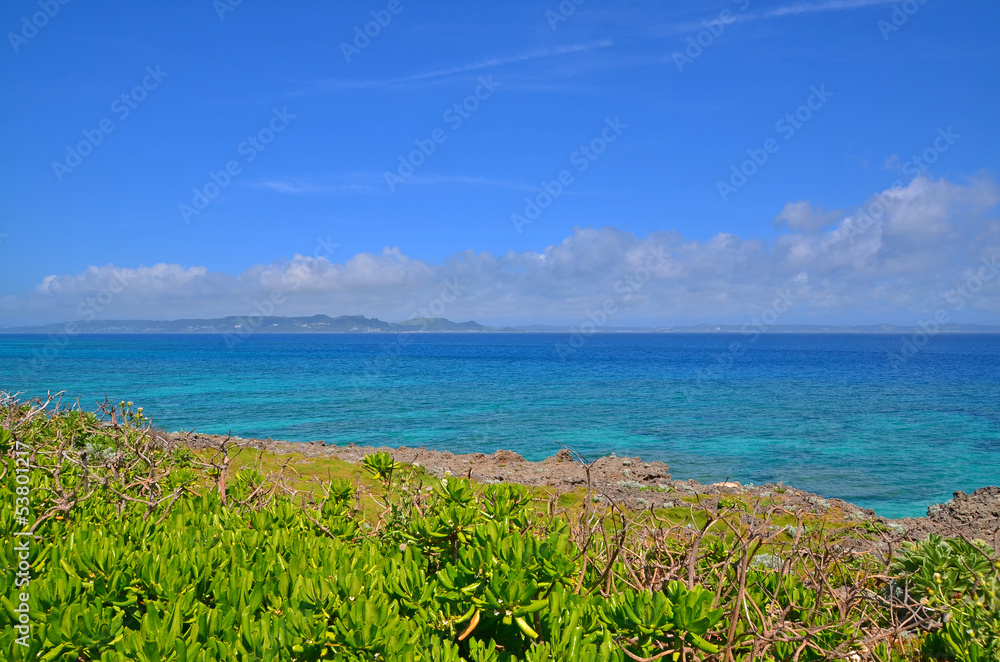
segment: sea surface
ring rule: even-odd
[[[728,479],[757,484],[778,481],[830,497],[840,497],[889,517],[923,515],[928,504],[949,499],[953,491],[1000,484],[1000,335],[941,335],[917,338],[912,351],[900,354],[909,335],[606,334],[583,337],[563,334],[381,334],[273,335],[259,333],[234,343],[219,335],[117,335],[61,337],[0,335],[0,391],[21,391],[31,396],[63,390],[87,409],[104,399],[135,401],[162,428],[298,441],[417,446],[468,453],[511,449],[534,461],[552,455],[565,443],[591,458],[612,453],[668,462],[674,478],[712,482]]]

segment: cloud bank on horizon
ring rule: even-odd
[[[496,325],[542,323],[575,325],[596,317],[607,326],[741,323],[769,308],[778,296],[791,303],[779,323],[889,323],[917,325],[946,308],[953,322],[994,323],[1000,313],[1000,221],[997,217],[1000,189],[992,177],[980,174],[959,182],[925,177],[876,193],[853,209],[827,211],[808,201],[790,201],[773,222],[785,231],[772,242],[723,232],[703,242],[660,230],[641,236],[614,226],[576,228],[563,241],[538,252],[459,252],[436,264],[391,248],[337,260],[337,247],[328,238],[286,260],[250,266],[238,276],[177,264],[91,266],[79,274],[47,276],[32,292],[0,298],[0,316],[25,323],[101,319],[165,319],[256,315],[362,314],[392,321],[422,316],[437,316]]]
[[[0,107],[7,121],[0,175],[0,327],[93,320],[361,314],[395,322],[423,314],[491,324],[634,325],[742,324],[783,302],[780,323],[915,325],[944,310],[954,322],[1000,324],[996,270],[1000,129],[997,123],[1000,4],[986,0],[938,2],[887,0],[738,0],[606,3],[531,0],[515,3],[240,3],[127,3],[110,13],[96,3],[72,3],[48,15],[29,0],[0,6],[6,39]]]

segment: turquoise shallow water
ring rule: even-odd
[[[0,389],[31,394],[65,390],[89,409],[103,396],[136,401],[163,428],[307,441],[422,446],[458,452],[514,450],[531,459],[542,459],[568,443],[590,457],[613,453],[667,461],[675,478],[714,481],[728,478],[753,483],[777,481],[872,508],[886,516],[921,515],[928,504],[948,499],[952,492],[1000,483],[1000,336],[939,335],[903,364],[889,360],[904,338],[891,335],[763,335],[755,340],[738,334],[621,334],[593,336],[569,355],[556,349],[570,337],[550,334],[258,335],[230,348],[221,336],[77,336],[64,343],[42,336],[0,336]],[[736,356],[728,350],[733,342],[743,343]]]

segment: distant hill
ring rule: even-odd
[[[27,327],[0,327],[0,334],[177,334],[210,333],[220,334],[256,332],[263,333],[473,333],[477,332],[538,333],[573,333],[577,327],[539,324],[509,327],[488,327],[473,321],[454,322],[444,318],[419,318],[393,323],[357,315],[331,317],[323,314],[306,317],[228,317],[213,319],[187,319],[167,321],[132,320],[82,321]],[[824,325],[776,325],[760,330],[769,333],[907,334],[915,332],[918,328],[883,324],[848,326]],[[603,333],[752,333],[756,330],[753,326],[700,324],[693,326],[632,327],[599,327],[597,331]],[[942,333],[1000,333],[1000,327],[968,324],[944,324],[938,331]]]
[[[448,332],[491,331],[492,329],[472,321],[458,323],[442,318],[418,318],[397,323],[391,323],[358,315],[331,317],[323,314],[307,317],[240,317],[232,316],[214,319],[187,319],[168,321],[131,320],[109,321],[84,321],[43,325],[32,327],[0,327],[0,334],[58,334],[67,332],[67,327],[71,325],[74,333],[85,334],[132,334],[211,333],[221,334],[251,331],[265,333],[361,333],[384,332]]]
[[[442,318],[414,318],[414,319],[392,324],[393,328],[403,327],[407,330],[413,330],[429,332],[490,331],[495,330],[472,321],[458,323]]]
[[[769,333],[820,333],[855,334],[890,334],[913,333],[920,327],[883,324],[871,325],[775,325],[759,329],[750,324],[744,325],[722,325],[702,324],[702,325],[682,327],[665,327],[656,330],[663,332],[704,333],[751,333],[757,330]],[[968,324],[943,324],[933,333],[1000,333],[1000,326]]]

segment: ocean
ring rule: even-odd
[[[674,478],[713,482],[727,479],[756,484],[777,481],[829,497],[840,497],[889,517],[922,515],[929,504],[947,500],[953,491],[1000,484],[1000,335],[943,335],[929,336],[818,334],[611,334],[579,336],[564,334],[257,334],[235,342],[219,335],[0,336],[0,390],[36,395],[63,390],[88,410],[105,398],[135,401],[161,428],[284,440],[425,447],[464,453],[511,449],[534,461],[555,454],[565,443],[591,459],[612,453],[668,462]]]

